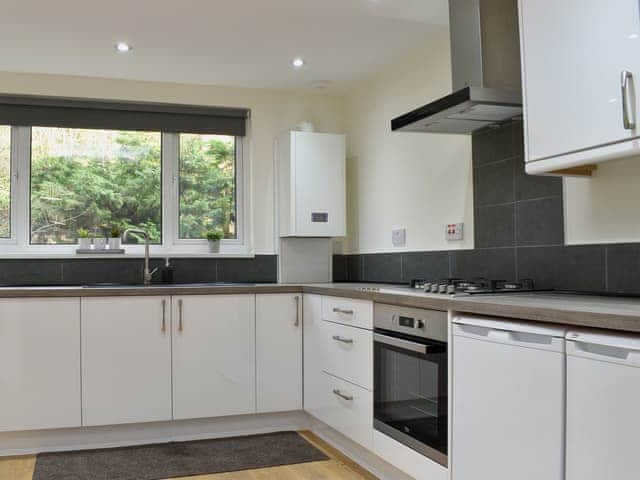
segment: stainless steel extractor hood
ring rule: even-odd
[[[522,106],[519,37],[517,0],[449,0],[453,93],[434,101],[392,120],[392,131],[470,134],[484,127],[509,121],[522,116]]]

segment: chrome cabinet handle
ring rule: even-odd
[[[295,299],[296,315],[295,319],[294,326],[298,327],[300,323],[299,312],[300,297],[297,295],[293,298]]]
[[[333,340],[344,343],[349,344],[353,344],[353,339],[348,339],[338,336],[339,335],[334,335],[332,338]]]
[[[179,316],[178,325],[178,331],[183,331],[183,300],[179,298],[178,303]]]
[[[353,396],[344,394],[339,390],[338,389],[334,389],[333,391],[334,395],[335,395],[347,401],[353,401]]]
[[[621,85],[623,113],[623,125],[626,130],[633,130],[636,128],[635,113],[633,119],[631,119],[631,112],[633,109],[633,105],[630,105],[630,86],[633,79],[633,74],[627,70],[621,71]]]
[[[355,311],[351,310],[342,309],[335,307],[331,310],[335,313],[340,313],[349,315],[353,315]]]
[[[164,332],[166,331],[166,299],[162,299],[162,324],[161,331]]]

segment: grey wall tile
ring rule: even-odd
[[[487,248],[513,246],[515,243],[515,204],[492,206],[475,208],[474,230],[475,242],[475,248]]]
[[[562,197],[563,192],[562,188],[562,179],[558,177],[543,176],[537,175],[528,175],[525,171],[525,166],[524,157],[514,158],[515,166],[515,198],[519,201],[553,196]]]
[[[63,283],[62,274],[62,265],[61,261],[44,259],[30,260],[14,260],[0,260],[0,284],[19,285],[59,285]]]
[[[615,293],[640,294],[640,244],[621,244],[617,245],[606,245],[607,257],[607,274],[608,290]]]
[[[423,279],[427,281],[437,281],[449,277],[449,252],[416,252],[400,254],[402,263],[402,282],[407,283],[414,279]]]
[[[347,258],[347,280],[350,282],[358,282],[363,281],[363,264],[362,255],[354,254],[356,255],[349,255]]]
[[[580,246],[521,247],[517,249],[518,274],[519,278],[530,278],[534,280],[536,288],[547,289],[572,290],[599,292],[605,291],[605,247],[600,245]]]
[[[451,251],[451,276],[455,278],[461,278],[472,279],[478,277],[482,277],[499,280],[512,280],[516,278],[515,265],[515,248],[498,248],[496,249],[465,250]]]
[[[473,166],[478,167],[485,164],[502,160],[515,156],[517,151],[514,144],[513,124],[509,124],[498,128],[487,128],[474,134],[472,140],[472,150]]]
[[[491,163],[475,168],[473,173],[474,187],[474,205],[477,207],[513,202],[515,200],[514,185],[514,158]]]
[[[402,270],[401,255],[390,253],[383,253],[381,254],[368,254],[362,255],[363,267],[363,280],[367,282],[396,283],[401,283],[402,279],[401,270]]]
[[[347,261],[348,256],[344,255],[334,255],[332,260],[333,264],[333,282],[344,282],[348,280]]]
[[[72,259],[64,262],[62,270],[64,284],[69,285],[78,285],[96,283],[118,283],[135,284],[143,282],[143,259]]]
[[[564,240],[563,202],[561,196],[541,199],[519,202],[516,205],[516,242],[518,246],[533,245],[562,245]]]
[[[174,267],[174,283],[217,282],[217,264],[218,260],[214,258],[175,258],[171,261]]]
[[[218,259],[217,274],[217,281],[224,282],[272,283],[277,281],[277,255],[257,255],[253,258],[222,258]]]

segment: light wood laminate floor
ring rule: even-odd
[[[178,480],[377,480],[376,478],[351,460],[313,434],[305,431],[299,433],[328,456],[330,460],[267,468],[199,476],[182,477]],[[0,458],[0,480],[31,480],[35,464],[35,456],[24,456],[22,457],[14,457]]]

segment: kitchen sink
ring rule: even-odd
[[[181,287],[215,287],[232,286],[251,285],[248,283],[213,282],[201,283],[184,283],[162,284],[155,284],[147,285],[141,284],[117,283],[106,282],[104,283],[95,283],[82,285],[82,288],[153,288],[158,287],[162,288]]]

